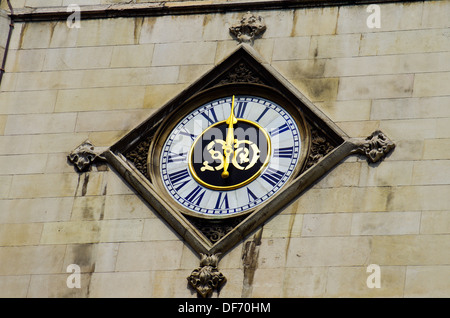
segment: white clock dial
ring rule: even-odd
[[[163,145],[160,158],[160,172],[163,184],[172,198],[195,216],[213,217],[233,216],[247,212],[268,200],[283,187],[292,175],[299,162],[301,149],[301,137],[297,123],[283,107],[267,99],[255,96],[238,96],[216,99],[197,108],[182,119],[169,134]],[[235,122],[230,124],[230,118],[235,118]],[[232,137],[227,137],[231,131]]]

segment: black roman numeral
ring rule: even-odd
[[[285,130],[286,132],[289,128],[286,122],[285,124],[275,129],[270,132],[271,137],[275,136],[284,132]]]
[[[213,108],[211,108],[206,112],[202,112],[201,115],[208,120],[209,124],[211,124],[211,125],[217,122],[218,120],[216,116],[215,112]],[[210,114],[211,116],[211,117],[209,116]],[[209,114],[206,114],[207,113]]]
[[[168,161],[169,163],[173,162],[177,162],[186,161],[187,156],[187,152],[181,153],[176,153],[169,151],[168,157]]]
[[[266,172],[262,175],[261,174],[261,178],[270,184],[270,185],[275,186],[281,179],[284,175],[284,172],[272,168],[268,168]]]
[[[245,113],[248,102],[237,102],[235,108],[235,117],[238,118],[243,118]]]
[[[185,169],[170,174],[168,175],[170,180],[176,191],[177,191],[186,185],[190,180],[190,178],[189,173],[187,169]]]
[[[248,201],[251,202],[256,200],[257,198],[257,196],[248,188],[246,188],[247,190]]]
[[[184,198],[192,204],[200,205],[201,202],[206,192],[206,190],[201,188],[202,187],[198,186]]]
[[[283,158],[291,158],[293,154],[294,149],[292,148],[294,147],[283,147],[285,148],[280,148],[274,149],[274,157]]]
[[[258,123],[262,118],[265,114],[266,114],[269,109],[270,108],[265,108],[264,110],[256,120]]]
[[[221,209],[226,208],[224,209],[229,209],[228,194],[223,192],[220,192],[215,206],[215,209]]]
[[[187,131],[185,127],[183,127],[179,134],[187,136],[191,138],[193,142],[194,141],[196,137],[197,136],[193,134],[188,131]]]

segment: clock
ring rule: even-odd
[[[229,218],[251,212],[270,200],[299,172],[308,148],[304,121],[301,113],[280,96],[275,96],[269,89],[241,87],[234,85],[234,88],[211,90],[188,102],[182,107],[183,111],[168,116],[160,128],[156,138],[151,147],[152,158],[149,162],[149,170],[153,176],[157,176],[157,182],[168,203],[176,206],[183,213],[192,216],[211,219]]]

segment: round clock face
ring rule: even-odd
[[[296,120],[280,105],[262,97],[243,95],[235,95],[209,101],[195,109],[179,121],[168,134],[160,151],[159,168],[162,183],[169,194],[189,214],[201,217],[225,217],[243,214],[267,201],[282,188],[293,174],[299,164],[302,145],[300,131]]]

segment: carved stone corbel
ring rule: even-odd
[[[88,139],[70,153],[67,158],[77,169],[78,172],[83,172],[88,170],[95,160],[105,160],[107,159],[103,156],[104,150],[103,148],[98,148],[94,147],[90,141]]]
[[[256,37],[261,35],[266,31],[266,26],[261,16],[254,16],[251,12],[247,12],[242,18],[239,23],[232,25],[229,29],[230,33],[235,36],[239,43],[248,43],[253,44]]]
[[[197,291],[198,296],[205,298],[211,295],[214,290],[220,290],[221,286],[226,282],[225,276],[219,271],[217,267],[219,260],[218,254],[205,254],[201,253],[201,257],[200,266],[191,273],[187,278],[189,285]]]
[[[371,135],[364,139],[352,139],[355,146],[353,153],[360,153],[365,155],[369,161],[373,163],[377,162],[381,160],[395,147],[395,143],[390,140],[382,131],[376,129]]]

